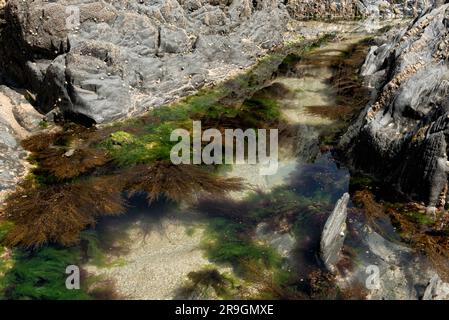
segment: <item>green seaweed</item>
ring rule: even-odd
[[[229,263],[237,267],[242,262],[250,261],[254,263],[261,264],[268,268],[275,268],[280,266],[282,262],[282,258],[270,247],[254,243],[249,239],[244,236],[248,231],[247,226],[222,218],[215,218],[210,221],[203,244],[209,258],[216,263]]]
[[[8,221],[0,221],[0,243],[6,235],[11,231],[14,225],[12,222]]]
[[[371,188],[373,185],[373,179],[367,176],[355,175],[351,175],[349,183],[351,189],[357,190],[361,190],[365,188]]]
[[[89,263],[95,266],[102,268],[107,268],[118,267],[126,265],[127,261],[122,258],[113,259],[109,258],[107,254],[103,248],[97,232],[93,230],[90,230],[81,232],[81,240],[87,242],[87,258],[89,259]]]
[[[211,299],[217,297],[225,299],[230,299],[235,298],[238,293],[236,289],[238,281],[231,274],[217,270],[215,266],[212,265],[204,267],[198,271],[190,272],[187,276],[189,281],[179,290],[178,295],[181,298],[188,298],[194,295],[198,296],[202,298]]]
[[[32,252],[16,249],[13,254],[14,266],[8,270],[5,276],[6,290],[6,299],[23,300],[33,299],[44,300],[70,300],[74,299],[81,300],[85,300],[90,298],[88,294],[83,290],[67,290],[65,283],[67,275],[65,273],[66,267],[70,265],[77,265],[79,262],[79,251],[73,248],[69,249],[62,249],[50,247],[46,247]]]
[[[142,164],[150,164],[158,161],[169,160],[172,147],[178,142],[170,142],[170,136],[173,130],[180,128],[173,123],[165,123],[148,128],[145,134],[139,136],[135,136],[129,133],[122,131],[118,131],[110,135],[111,136],[102,146],[107,150],[114,160],[119,166],[126,167]]]

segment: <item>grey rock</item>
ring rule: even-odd
[[[336,270],[335,266],[338,262],[340,257],[340,252],[343,245],[346,233],[346,228],[347,208],[350,198],[349,194],[345,193],[337,202],[335,207],[325,224],[321,238],[320,245],[320,256],[327,269],[332,272]]]
[[[415,16],[424,11],[430,6],[434,6],[439,1],[415,0],[396,1],[376,0],[293,0],[288,2],[287,7],[291,15],[299,19],[322,18],[330,19],[335,18],[373,17],[384,18],[389,18],[410,17]]]
[[[158,107],[190,94],[211,82],[221,80],[233,71],[250,66],[266,51],[284,42],[292,20],[301,16],[312,16],[326,13],[332,7],[332,17],[353,18],[358,6],[377,5],[379,1],[318,1],[244,0],[115,0],[101,1],[79,0],[62,0],[50,2],[42,0],[10,0],[4,9],[0,10],[0,71],[8,83],[26,88],[35,94],[39,111],[51,115],[60,113],[68,118],[90,123],[104,123],[142,113],[151,108]],[[79,9],[79,26],[76,22],[75,9]],[[406,12],[399,7],[399,16]],[[368,15],[373,13],[369,10],[365,10]]]
[[[449,106],[447,97],[449,86],[449,70],[446,58],[449,54],[446,50],[441,50],[439,44],[448,40],[449,32],[449,24],[445,23],[449,10],[449,5],[443,5],[427,13],[399,32],[394,30],[382,45],[372,48],[361,71],[367,83],[373,89],[373,98],[341,140],[340,145],[350,166],[355,170],[367,173],[390,184],[413,200],[423,201],[430,206],[442,206],[441,199],[446,197],[445,192],[448,178],[447,151],[447,139],[449,131]]]
[[[431,279],[427,287],[423,296],[422,300],[449,300],[449,284],[446,283],[442,281],[438,274],[435,274]]]
[[[185,30],[180,28],[169,26],[162,26],[160,29],[160,45],[159,49],[163,52],[172,53],[181,53],[190,51],[191,47],[191,42]]]
[[[20,144],[21,139],[38,130],[39,123],[42,117],[20,94],[0,84],[0,207],[4,204],[3,200],[10,191],[16,187],[18,182],[27,171],[27,165],[25,158],[27,154],[23,149]]]
[[[223,79],[224,73],[251,65],[263,51],[283,42],[283,33],[286,29],[290,18],[284,6],[278,1],[267,0],[259,1],[256,9],[251,1],[188,1],[166,0],[144,1],[112,1],[62,0],[57,2],[10,0],[0,15],[5,22],[0,28],[0,72],[9,83],[27,88],[35,94],[39,111],[45,114],[61,112],[66,117],[98,123],[106,122],[144,112],[150,108],[157,107],[194,92],[211,81]],[[76,27],[67,23],[72,6],[79,9],[80,24]]]
[[[351,257],[352,267],[337,273],[337,280],[340,287],[353,287],[355,283],[359,283],[367,291],[367,299],[374,300],[417,300],[423,295],[429,279],[434,272],[431,264],[426,257],[421,255],[403,244],[384,228],[380,230],[381,234],[375,231],[362,220],[356,217],[348,227],[351,238],[345,245],[347,250],[353,253]],[[386,221],[383,227],[387,226],[390,222]]]

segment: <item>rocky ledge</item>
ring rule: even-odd
[[[449,48],[449,5],[446,4],[425,13],[408,27],[402,30],[393,30],[388,35],[378,39],[378,44],[372,47],[361,72],[367,83],[373,90],[373,99],[342,139],[340,145],[351,167],[356,170],[361,170],[389,184],[393,185],[401,192],[414,200],[421,201],[432,208],[445,206],[448,188],[448,180],[449,164],[448,160],[449,110],[448,96],[449,84],[449,70],[448,66]]]
[[[292,27],[291,22],[299,18],[352,18],[360,13],[366,16],[374,14],[401,17],[422,11],[431,1],[406,1],[396,5],[397,1],[361,0],[318,1],[238,0],[111,0],[104,1],[84,0],[46,1],[42,0],[9,0],[5,8],[0,11],[0,71],[9,84],[29,89],[35,96],[35,105],[41,113],[71,117],[86,123],[101,123],[138,114],[190,94],[204,86],[228,77],[240,69],[250,66],[268,50],[301,34]]]
[[[16,186],[21,177],[25,175],[29,167],[27,160],[26,162],[27,153],[20,145],[20,140],[24,138],[39,129],[39,124],[42,117],[23,97],[21,94],[12,90],[7,87],[0,85],[0,211],[7,193]]]

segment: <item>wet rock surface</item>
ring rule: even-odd
[[[352,268],[343,268],[341,261],[337,269],[337,282],[342,288],[349,287],[357,287],[357,283],[366,290],[368,300],[417,300],[423,297],[426,287],[434,272],[432,267],[427,259],[397,240],[375,231],[369,226],[356,218],[351,218],[348,227],[348,238],[345,242],[344,252],[351,252]]]
[[[448,25],[449,5],[444,5],[420,17],[408,27],[399,31],[395,29],[377,45],[373,46],[361,71],[372,88],[374,97],[359,118],[342,139],[341,145],[351,166],[357,170],[361,170],[393,185],[400,191],[414,200],[422,201],[433,207],[443,207],[446,199],[448,165],[447,158],[447,145],[449,110],[447,96],[449,71],[447,64]]]
[[[428,286],[427,287],[423,297],[423,300],[448,300],[449,298],[449,284],[443,282],[437,274],[435,274],[430,281]]]
[[[326,267],[330,271],[335,271],[335,264],[340,260],[340,252],[343,245],[346,233],[346,228],[347,208],[350,198],[349,194],[345,193],[340,200],[338,200],[333,211],[326,222],[321,238],[320,249],[321,260],[322,259]]]
[[[27,171],[29,165],[26,161],[27,153],[20,145],[20,139],[24,138],[39,128],[39,123],[42,117],[23,97],[20,93],[18,93],[0,84],[0,208],[8,191],[14,188],[20,179]]]

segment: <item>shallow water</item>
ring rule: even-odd
[[[235,192],[230,195],[233,202],[219,202],[229,210],[248,211],[254,209],[250,200],[256,196],[272,199],[282,203],[286,196],[300,201],[299,209],[290,212],[275,212],[274,217],[266,217],[251,227],[251,238],[253,242],[271,246],[284,258],[283,268],[302,282],[312,272],[323,268],[318,255],[320,236],[325,222],[337,200],[349,189],[350,173],[334,159],[330,149],[320,146],[320,136],[342,129],[342,121],[320,116],[320,112],[309,112],[315,107],[337,109],[336,93],[329,81],[335,71],[328,62],[364,38],[363,34],[354,33],[345,38],[331,42],[303,56],[287,56],[265,88],[280,105],[282,116],[293,129],[293,136],[281,137],[280,146],[279,167],[276,174],[269,176],[259,175],[259,165],[235,165],[223,171],[222,175],[244,178],[248,188],[241,192]],[[144,196],[131,198],[129,212],[122,217],[105,219],[99,223],[96,236],[111,262],[117,259],[123,263],[113,263],[106,266],[94,266],[92,261],[85,266],[90,273],[103,276],[114,281],[117,292],[123,297],[135,299],[170,299],[178,296],[179,288],[185,285],[188,273],[212,266],[223,272],[233,272],[232,263],[219,263],[209,259],[204,249],[205,237],[209,223],[213,221],[214,207],[198,212],[194,207],[184,204],[179,207],[160,201],[149,206]],[[346,249],[354,251],[355,270],[346,280],[351,283],[364,281],[364,262],[378,263],[379,255],[371,255],[370,250],[381,252],[394,252],[395,248],[389,251],[389,244],[382,243],[372,248],[362,243],[359,234],[365,234],[363,218],[351,215],[349,227],[350,233],[346,242]],[[382,226],[392,238],[398,239],[389,221],[382,221]],[[375,233],[369,231],[367,236],[376,237]]]
[[[258,165],[235,165],[223,174],[244,178],[250,187],[243,191],[231,195],[234,200],[244,202],[256,191],[268,195],[280,190],[290,192],[307,203],[306,209],[296,213],[289,227],[284,231],[267,227],[271,223],[269,218],[255,227],[254,241],[264,243],[276,249],[286,260],[284,267],[302,280],[315,270],[323,268],[318,256],[320,236],[325,222],[335,203],[349,188],[350,172],[335,161],[331,152],[320,148],[320,136],[340,125],[337,121],[308,112],[314,106],[336,108],[336,93],[329,81],[334,71],[329,64],[330,59],[338,55],[363,38],[362,34],[353,34],[348,38],[327,44],[302,57],[287,57],[288,65],[283,64],[267,87],[281,87],[284,93],[279,96],[273,90],[273,96],[281,106],[282,115],[294,129],[294,137],[289,139],[280,152],[279,168],[276,174],[271,176],[260,176]],[[230,265],[217,264],[208,260],[201,244],[209,220],[185,204],[179,207],[160,202],[147,206],[144,198],[138,196],[132,200],[129,212],[123,217],[106,219],[99,224],[99,240],[109,257],[121,259],[123,263],[101,268],[87,264],[85,269],[94,274],[100,274],[114,280],[118,293],[125,297],[136,299],[168,299],[176,297],[178,289],[183,285],[189,272],[198,271],[210,264],[223,271],[233,270]],[[350,236],[347,246],[356,249],[361,246]],[[391,232],[391,225],[387,221],[384,226]]]

